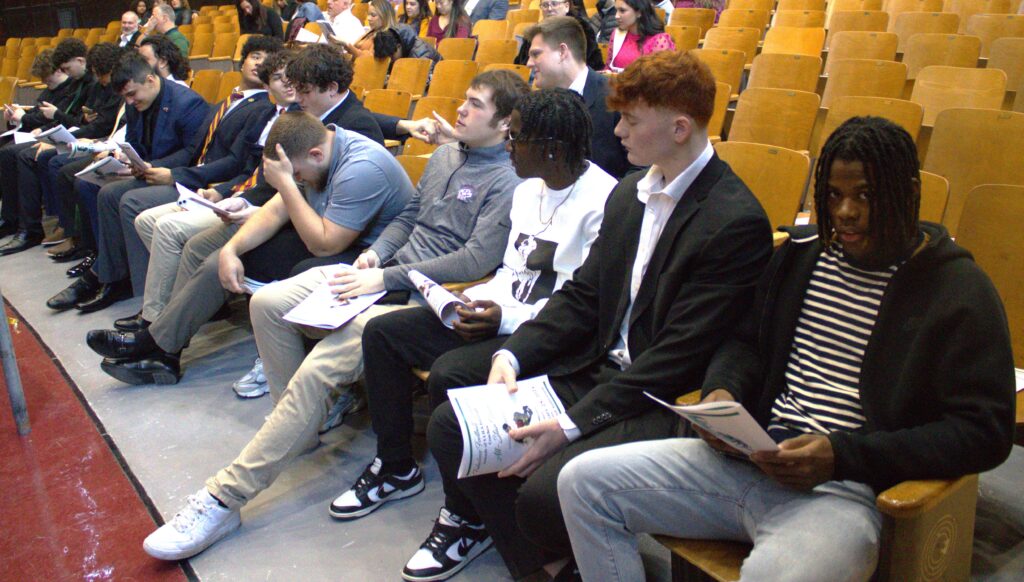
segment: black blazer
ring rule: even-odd
[[[370,112],[364,108],[360,100],[350,93],[323,121],[324,125],[334,124],[344,129],[362,134],[381,145],[384,143],[384,138],[379,124]]]
[[[579,401],[566,411],[584,436],[644,412],[654,404],[642,394],[645,390],[667,401],[700,387],[710,358],[751,304],[756,283],[772,251],[771,227],[765,213],[751,192],[723,161],[714,155],[672,212],[654,250],[631,312],[628,342],[632,366],[603,385],[572,387]],[[535,319],[522,325],[503,345],[519,359],[522,378],[545,374],[555,377],[576,373],[606,361],[609,350],[618,342],[621,324],[629,303],[630,279],[645,207],[637,198],[637,182],[647,174],[638,172],[624,178],[609,197],[600,233],[584,263],[561,289],[554,294]]]
[[[221,182],[235,177],[243,170],[252,143],[257,140],[262,126],[257,127],[259,120],[264,118],[264,114],[273,108],[266,91],[245,99],[221,119],[214,133],[207,152],[204,165],[197,165],[209,127],[223,102],[216,103],[210,109],[201,126],[187,146],[162,160],[164,167],[171,167],[174,180],[192,189],[205,187],[211,183]]]
[[[608,109],[605,102],[609,89],[607,77],[589,68],[582,96],[586,104],[592,120],[593,128],[591,144],[591,160],[615,178],[620,179],[628,172],[637,168],[628,161],[627,154],[618,137],[614,135],[614,130],[620,118],[620,113]]]

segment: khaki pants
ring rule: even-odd
[[[410,307],[406,305],[374,305],[340,328],[333,331],[294,325],[282,317],[326,279],[323,268],[317,268],[286,280],[269,284],[254,295],[250,304],[250,317],[275,408],[262,427],[233,462],[206,482],[208,490],[230,508],[241,507],[273,482],[290,460],[318,444],[318,432],[332,403],[332,392],[336,387],[354,383],[362,375],[363,365],[361,338],[366,323],[375,316]],[[320,340],[309,354],[305,353],[303,335]]]
[[[135,219],[135,228],[150,254],[147,272],[142,313],[143,318],[150,322],[156,321],[171,297],[185,244],[194,236],[207,229],[222,224],[221,220],[211,211],[189,211],[181,209],[176,203],[169,203],[146,210]]]

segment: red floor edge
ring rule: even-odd
[[[156,526],[136,490],[59,368],[23,320],[12,333],[31,423],[31,433],[23,438],[17,434],[2,373],[0,379],[0,523],[4,534],[0,536],[0,578],[7,580],[122,580],[175,581],[189,579],[177,564],[158,561],[143,553],[142,539]]]

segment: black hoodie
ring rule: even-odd
[[[884,294],[862,364],[859,387],[865,422],[861,430],[829,434],[835,457],[834,479],[864,482],[879,492],[905,480],[953,478],[994,468],[1008,456],[1013,442],[1015,398],[1014,368],[1008,325],[1002,303],[992,283],[966,250],[956,245],[941,225],[921,222],[921,230],[928,236],[924,247],[911,256],[895,273]],[[725,387],[766,428],[774,401],[786,387],[785,373],[797,321],[811,274],[822,250],[815,226],[790,228],[791,239],[776,252],[761,279],[752,310],[732,340],[726,342],[713,357],[704,382],[704,394]]]

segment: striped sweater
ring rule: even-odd
[[[804,433],[827,434],[836,431],[854,431],[862,427],[865,421],[861,407],[859,389],[861,367],[866,347],[876,321],[881,300],[898,265],[875,271],[862,270],[848,263],[840,249],[828,249],[821,253],[814,268],[802,304],[785,372],[786,390],[780,394],[773,405],[769,433],[778,440]]]

